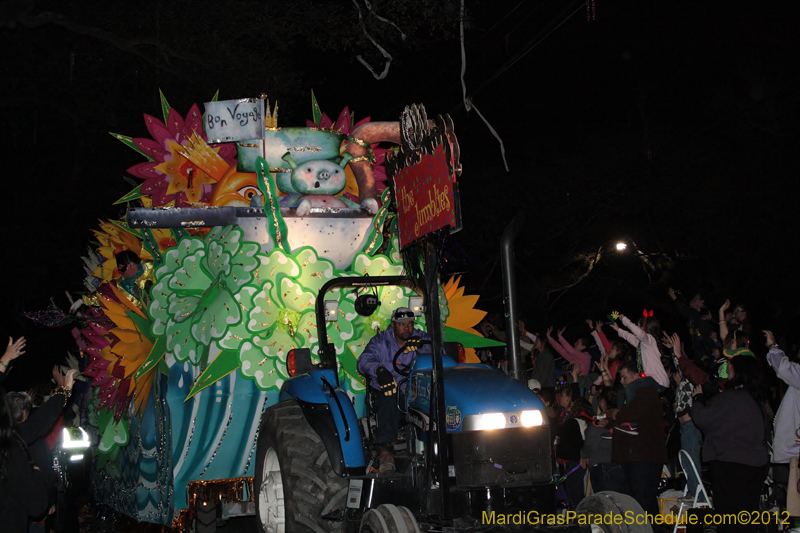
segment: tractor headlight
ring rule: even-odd
[[[486,414],[475,415],[475,420],[472,429],[475,430],[488,430],[505,428],[505,416],[501,413],[484,413]]]
[[[538,410],[527,410],[522,412],[520,418],[523,427],[539,426],[543,424],[542,412]]]
[[[527,410],[523,411],[519,411],[488,413],[470,415],[464,416],[462,431],[473,431],[490,430],[510,428],[540,426],[544,424],[544,419],[541,410]]]

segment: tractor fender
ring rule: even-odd
[[[306,420],[324,444],[333,470],[340,476],[351,474],[363,474],[366,466],[362,436],[355,411],[350,399],[341,389],[335,388],[336,376],[332,370],[318,370],[286,380],[281,388],[280,400],[295,399],[300,407]]]

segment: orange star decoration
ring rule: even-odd
[[[473,328],[486,316],[487,312],[473,308],[481,296],[477,295],[464,295],[465,287],[459,287],[461,276],[456,277],[452,277],[444,284],[443,289],[447,300],[450,313],[446,323],[446,327],[455,329],[480,337],[482,337],[478,331]],[[480,363],[474,348],[465,348],[467,363]]]
[[[184,191],[188,202],[192,204],[199,204],[203,191],[203,185],[215,185],[231,166],[197,134],[193,132],[185,146],[172,141],[167,141],[171,154],[172,160],[161,163],[154,168],[171,178],[166,194],[171,195]]]
[[[120,382],[117,401],[127,403],[133,395],[135,403],[135,411],[139,415],[147,405],[157,365],[151,363],[158,354],[154,353],[154,347],[161,343],[154,343],[150,335],[150,320],[137,306],[132,303],[120,289],[110,285],[119,302],[104,298],[102,301],[104,314],[117,326],[110,331],[119,341],[102,350],[102,356],[109,361],[108,374],[118,378]],[[150,368],[145,372],[137,372],[148,361]]]

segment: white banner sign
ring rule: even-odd
[[[264,138],[265,127],[264,122],[264,100],[256,98],[210,102],[204,104],[205,108],[204,125],[209,143],[234,142],[232,141],[259,139]]]

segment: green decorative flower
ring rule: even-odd
[[[229,329],[241,323],[243,316],[240,302],[236,297],[242,288],[254,280],[254,273],[260,264],[259,245],[242,241],[242,232],[239,228],[229,226],[214,228],[204,239],[193,237],[182,239],[177,246],[166,252],[163,265],[156,273],[156,282],[152,291],[152,301],[149,309],[153,319],[152,334],[157,335],[166,335],[167,349],[177,361],[189,361],[195,365],[201,362],[209,344],[214,340],[219,341],[226,337]]]
[[[239,350],[242,375],[248,379],[254,379],[259,388],[266,390],[278,387],[286,376],[285,363],[288,352],[293,348],[310,347],[318,343],[315,313],[316,293],[304,287],[303,280],[316,290],[333,275],[333,264],[329,261],[318,258],[314,251],[308,247],[292,257],[279,249],[273,250],[267,257],[262,256],[256,278],[261,281],[261,289],[252,296],[252,302],[248,309],[245,324],[247,335],[251,342],[240,343]],[[236,340],[231,337],[225,340],[223,347],[233,347]]]

